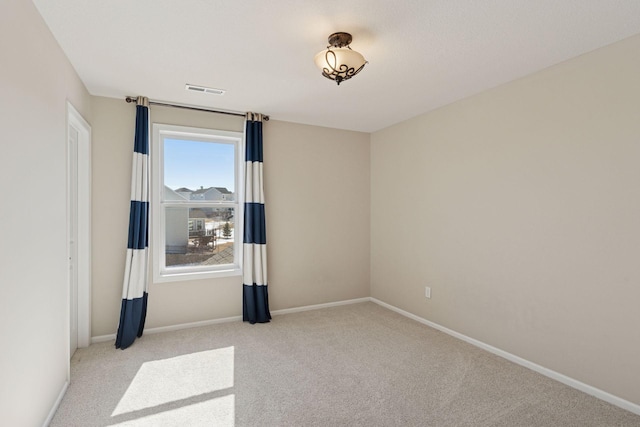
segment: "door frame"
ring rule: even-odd
[[[77,315],[78,347],[89,347],[91,338],[91,128],[88,123],[69,101],[67,103],[67,126],[66,130],[67,170],[67,247],[68,260],[72,256],[70,244],[71,228],[75,225],[70,223],[75,216],[77,223],[76,249],[77,258],[75,264],[77,271]],[[77,212],[74,216],[69,211],[73,188],[71,181],[74,174],[77,178]],[[75,153],[72,152],[69,141],[71,127],[77,132],[78,136]],[[69,303],[68,318],[71,319],[71,286],[72,278],[68,272],[69,293],[68,298]],[[73,164],[71,155],[76,158],[77,174],[71,171]],[[70,336],[68,346],[70,349]]]

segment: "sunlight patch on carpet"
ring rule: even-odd
[[[188,399],[201,395],[234,387],[234,346],[189,354],[167,359],[147,362],[142,365],[111,415],[111,417]],[[212,399],[201,403],[208,404],[212,402],[226,402],[229,400]],[[196,407],[201,404],[191,405],[185,401],[187,407],[192,406]],[[184,409],[166,411],[173,413]]]
[[[208,427],[212,426],[221,427],[233,427],[235,424],[235,395],[231,394],[225,396],[186,406],[156,414],[142,417],[120,423],[110,425],[110,427],[147,427],[170,426]]]

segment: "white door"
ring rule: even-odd
[[[71,124],[68,128],[68,157],[69,191],[68,200],[69,204],[68,209],[68,234],[69,256],[70,318],[70,356],[73,356],[78,346],[78,253],[77,249],[78,229],[78,131]]]
[[[70,358],[78,347],[87,347],[90,343],[91,274],[90,235],[91,199],[90,195],[91,181],[91,128],[71,104],[67,103],[67,115],[68,123],[67,127],[68,177],[68,228],[69,288],[69,307],[70,335],[69,344]]]

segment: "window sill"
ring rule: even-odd
[[[167,272],[154,274],[154,283],[187,282],[185,281],[200,280],[213,279],[227,277],[242,276],[242,269],[238,267],[230,267],[232,268],[212,271],[201,271],[179,272]]]

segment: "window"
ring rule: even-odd
[[[153,124],[152,167],[152,210],[153,232],[152,236],[154,282],[178,281],[241,274],[242,212],[239,208],[243,160],[242,151],[243,133]]]

